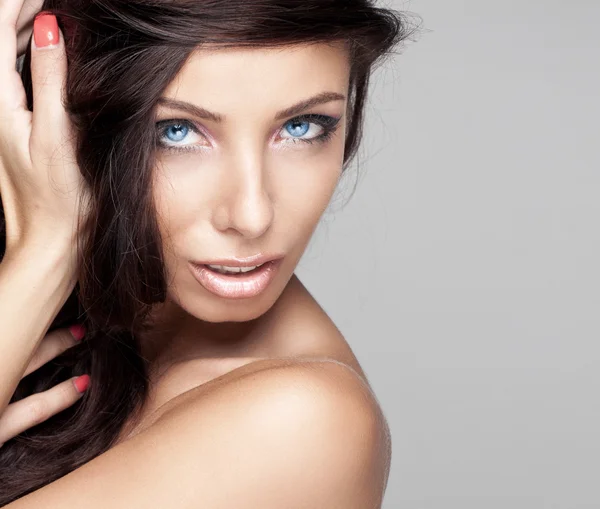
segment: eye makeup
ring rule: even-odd
[[[175,127],[178,131],[187,133],[184,137],[190,132],[204,137],[201,131],[192,121],[184,119],[170,119],[166,120],[162,120],[156,123],[156,139],[158,148],[164,151],[174,153],[182,153],[200,151],[204,145],[178,145],[173,141],[165,141],[168,131]],[[314,124],[322,128],[322,132],[316,136],[309,138],[296,137],[292,136],[283,138],[285,144],[291,143],[295,145],[299,142],[303,143],[314,144],[314,143],[323,144],[329,140],[338,128],[341,117],[335,117],[319,114],[305,114],[293,118],[289,120],[281,127],[280,132],[289,124],[304,124],[302,123]]]

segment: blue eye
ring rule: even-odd
[[[307,114],[292,119],[286,123],[285,131],[292,136],[283,138],[295,143],[298,141],[309,143],[319,142],[323,143],[329,139],[335,131],[341,118],[337,118],[324,115],[314,114]],[[318,126],[321,130],[307,138],[303,138],[311,129],[311,125]]]
[[[324,115],[314,114],[309,114],[294,118],[285,123],[282,132],[286,132],[291,136],[281,136],[287,143],[291,142],[295,144],[299,141],[305,143],[312,143],[317,142],[324,143],[330,138],[337,128],[338,124],[341,119]],[[157,122],[156,126],[157,132],[157,145],[162,149],[167,151],[184,152],[197,151],[204,145],[195,143],[194,135],[201,139],[205,137],[193,123],[187,120],[179,119],[171,119]],[[317,132],[308,137],[303,138],[312,130],[311,126],[316,126]]]
[[[160,148],[169,151],[178,151],[176,152],[197,150],[197,145],[194,145],[194,136],[203,137],[197,128],[190,121],[184,120],[164,120],[156,123],[157,133],[157,143]]]
[[[302,136],[307,133],[309,129],[310,123],[305,121],[301,122],[295,122],[291,121],[285,125],[293,126],[293,129],[286,128],[288,132],[294,136]]]
[[[174,124],[166,129],[165,129],[164,133],[167,138],[171,141],[176,142],[182,141],[187,135],[189,131],[188,126],[181,124]]]

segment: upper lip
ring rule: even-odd
[[[205,261],[202,262],[192,261],[193,264],[198,265],[216,265],[232,267],[254,267],[268,262],[277,260],[282,258],[284,255],[276,254],[258,254],[249,257],[243,258],[231,257],[233,258],[222,258],[217,260]]]

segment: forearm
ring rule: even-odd
[[[24,246],[6,254],[0,265],[0,415],[7,406],[40,341],[44,338],[52,322],[71,293],[76,283],[76,273],[71,249],[55,244],[48,244],[43,251],[38,247]]]

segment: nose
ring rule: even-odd
[[[257,238],[263,235],[272,224],[274,215],[273,202],[268,189],[263,158],[255,152],[253,155],[247,152],[232,156],[226,169],[223,174],[220,198],[214,210],[213,217],[213,226],[220,231],[232,230],[249,239]]]

